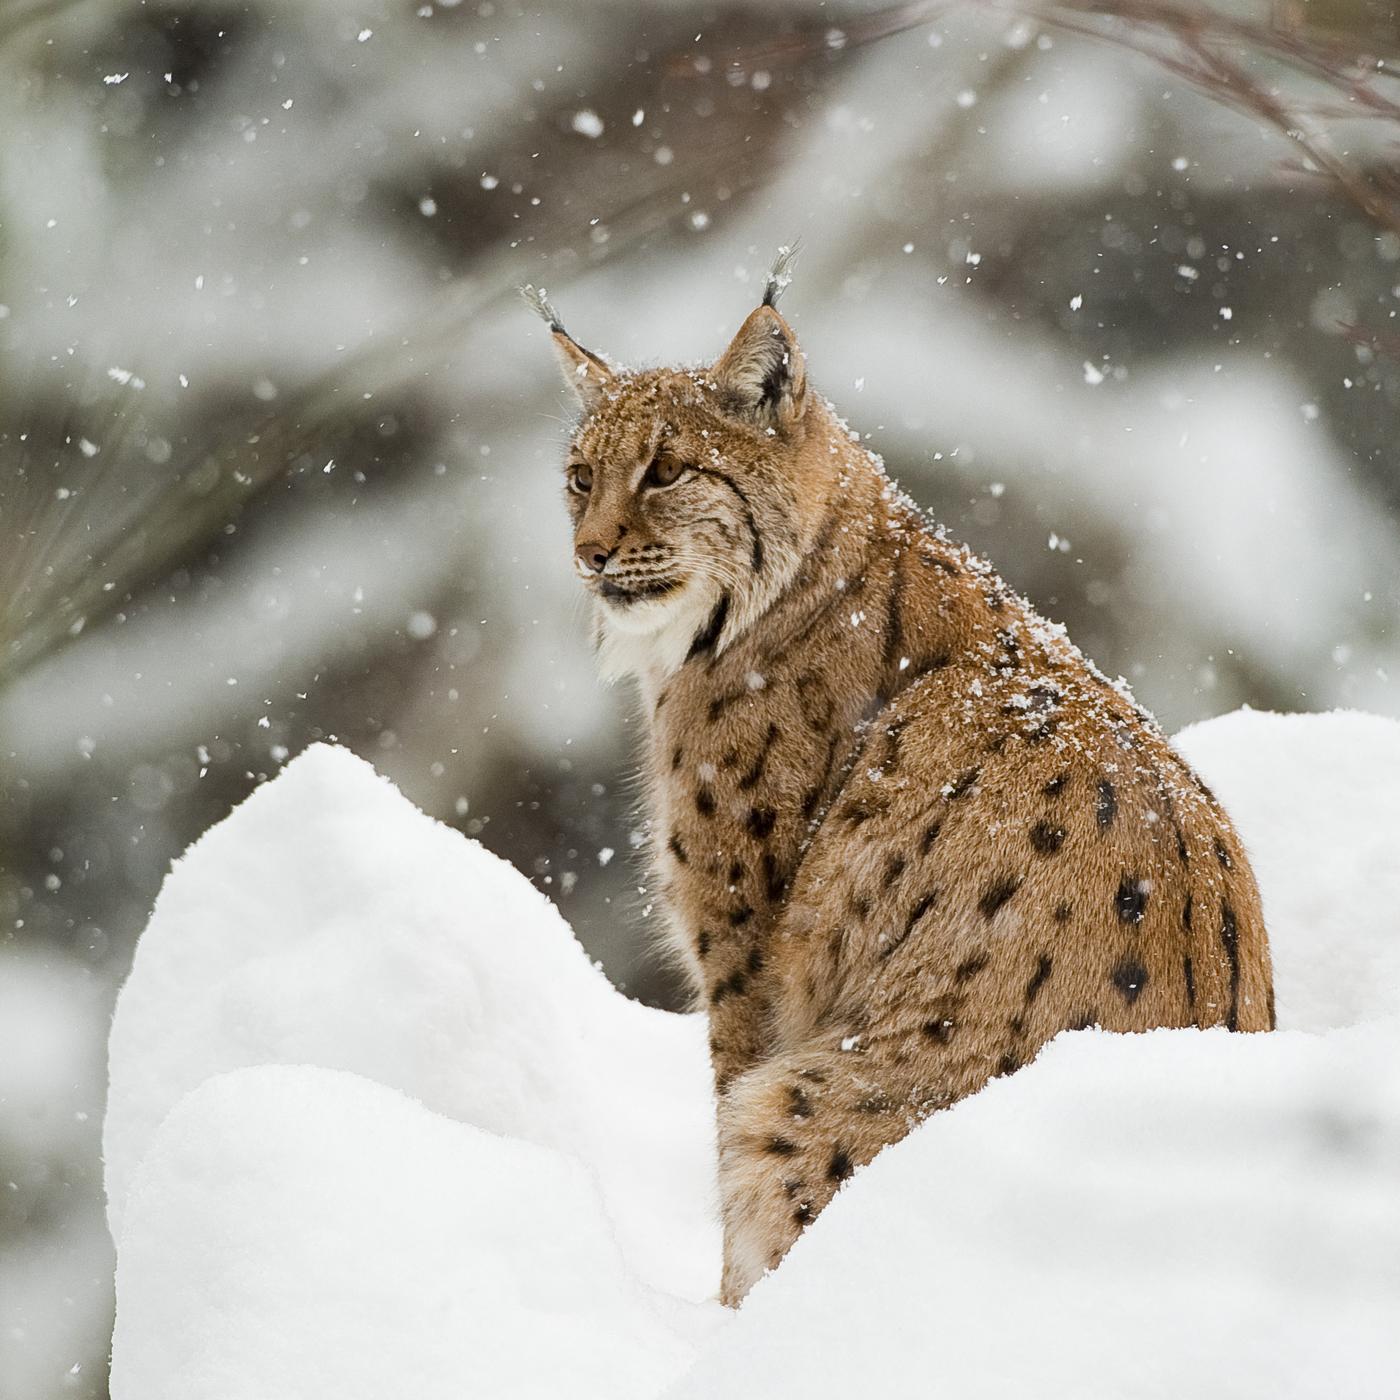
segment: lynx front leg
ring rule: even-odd
[[[719,1177],[724,1229],[724,1267],[720,1300],[735,1307],[764,1272],[777,1266],[806,1224],[823,1209],[845,1178],[872,1159],[882,1147],[904,1136],[921,1115],[921,1097],[907,1082],[889,1077],[865,1056],[820,1050],[776,1056],[735,1080],[719,1104]]]

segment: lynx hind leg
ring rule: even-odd
[[[823,1209],[844,1180],[888,1144],[905,1135],[921,1115],[907,1086],[890,1082],[864,1055],[825,1051],[807,1051],[777,1056],[738,1078],[719,1104],[719,1179],[724,1231],[724,1265],[720,1300],[735,1307],[764,1272],[776,1267],[807,1223]]]

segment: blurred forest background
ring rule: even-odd
[[[105,1396],[111,1272],[98,1155],[109,1008],[165,872],[186,846],[310,741],[331,737],[365,756],[427,811],[486,843],[545,888],[614,978],[640,998],[673,1005],[677,989],[648,951],[631,773],[630,695],[596,682],[558,493],[568,409],[544,332],[513,296],[519,282],[546,284],[580,341],[629,362],[712,358],[751,309],[775,246],[801,235],[806,247],[786,303],[814,377],[906,486],[1174,727],[1239,706],[1400,710],[1400,317],[1395,9],[1366,0],[1204,5],[1191,0],[880,6],[789,0],[699,4],[665,0],[7,0],[0,8],[0,1393],[8,1400]]]

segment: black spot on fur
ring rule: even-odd
[[[1067,1028],[1071,1030],[1083,1030],[1096,1027],[1100,1020],[1098,1013],[1091,1011],[1081,1011],[1073,1017]]]
[[[975,786],[980,776],[980,768],[973,768],[962,773],[947,794],[950,800],[957,800],[967,795]]]
[[[740,700],[751,695],[752,691],[746,684],[742,687],[735,689],[713,699],[710,703],[707,710],[707,720],[711,723],[715,722],[734,704]]]
[[[1192,894],[1188,894],[1183,907],[1182,916],[1182,924],[1185,931],[1189,933],[1192,929],[1194,898]]]
[[[813,1110],[810,1098],[804,1089],[798,1085],[790,1085],[789,1090],[789,1100],[788,1107],[789,1115],[795,1118],[804,1119],[812,1116]]]
[[[671,768],[673,772],[679,769],[683,760],[683,751],[680,746],[676,746],[673,752]]]
[[[1178,857],[1182,865],[1189,864],[1189,853],[1183,832],[1178,824],[1173,820],[1173,829]]]
[[[1229,870],[1233,868],[1233,863],[1229,850],[1221,837],[1217,835],[1214,840],[1214,847],[1216,856],[1220,864],[1224,869]]]
[[[1000,1058],[997,1073],[1002,1076],[1010,1074],[1022,1067],[1023,1062],[1015,1053],[1007,1052]]]
[[[1241,972],[1239,954],[1237,921],[1232,906],[1227,902],[1222,902],[1222,925],[1220,935],[1230,966],[1230,999],[1226,1022],[1227,1029],[1235,1032],[1238,1028],[1238,1007]]]
[[[950,1018],[944,1016],[928,1020],[922,1028],[925,1037],[940,1045],[946,1045],[950,1040],[956,1028],[956,1023]]]
[[[776,1156],[793,1156],[797,1151],[797,1145],[785,1138],[775,1136],[769,1140],[764,1151]]]
[[[728,874],[728,883],[731,885],[736,885],[742,880],[744,872],[742,864],[737,860],[732,862]]]
[[[1188,954],[1183,957],[1183,973],[1188,1007],[1194,1010],[1196,998],[1196,992],[1193,962],[1191,956]]]
[[[1030,830],[1030,841],[1033,847],[1040,855],[1048,857],[1055,854],[1061,849],[1067,834],[1065,829],[1054,825],[1046,821],[1039,821]]]
[[[828,1169],[828,1178],[835,1181],[842,1181],[850,1177],[853,1171],[853,1165],[849,1154],[846,1149],[838,1146],[833,1152]]]
[[[752,916],[754,910],[748,905],[744,905],[729,914],[729,921],[732,927],[740,927],[747,923]]]
[[[986,919],[991,920],[1014,895],[1020,886],[1021,880],[1019,876],[1006,875],[1000,878],[987,888],[979,902],[979,909]]]
[[[980,952],[970,956],[958,965],[954,973],[955,980],[960,983],[964,983],[970,980],[982,971],[989,965],[990,957],[986,952]]]
[[[747,989],[747,975],[740,970],[735,972],[728,978],[718,983],[711,994],[711,1004],[717,1006],[729,997],[743,995]]]
[[[893,886],[907,867],[907,859],[901,855],[897,855],[890,858],[887,862],[884,877],[884,882],[887,887]]]
[[[1065,923],[1072,917],[1072,905],[1068,902],[1062,902],[1057,904],[1053,912],[1053,917],[1056,923]]]
[[[749,975],[756,975],[763,970],[765,960],[763,952],[760,948],[754,948],[749,951],[746,965]]]
[[[814,1212],[810,1202],[802,1202],[797,1205],[792,1216],[793,1222],[800,1227],[805,1227],[814,1217]]]
[[[684,847],[676,835],[672,833],[668,839],[668,848],[678,863],[684,865],[688,863],[688,855]]]
[[[773,828],[776,820],[776,812],[772,808],[755,806],[750,809],[747,821],[748,830],[757,840],[766,840]]]
[[[761,781],[773,746],[779,735],[779,729],[776,723],[770,723],[759,753],[750,769],[740,780],[738,785],[741,791],[749,791]]]
[[[771,852],[765,850],[762,856],[763,878],[765,895],[770,903],[776,903],[782,900],[786,893],[786,882]]]
[[[705,818],[712,818],[716,811],[716,802],[712,790],[707,786],[702,786],[697,789],[695,796],[695,804],[697,812]]]
[[[1147,970],[1141,962],[1133,958],[1127,958],[1120,962],[1114,969],[1110,976],[1110,980],[1127,1005],[1132,1006],[1141,994],[1148,980]]]
[[[883,664],[887,668],[897,663],[903,644],[903,631],[901,607],[905,583],[901,563],[902,555],[896,561],[887,602],[886,615],[882,649]]]
[[[937,839],[941,830],[941,823],[935,820],[925,830],[921,843],[921,853],[927,855]]]
[[[923,895],[911,911],[906,924],[906,937],[923,917],[933,908],[937,901],[940,893],[937,888]]]
[[[711,944],[711,936],[709,932],[703,929],[698,932],[696,941],[697,955],[702,961],[706,958],[710,950]]]
[[[871,900],[865,895],[854,895],[851,901],[851,907],[858,920],[863,922],[870,914],[873,906]]]
[[[1096,821],[1101,830],[1106,830],[1112,825],[1117,815],[1118,803],[1116,791],[1112,782],[1105,777],[1099,780],[1097,789],[1096,810]]]
[[[1064,791],[1069,779],[1069,773],[1065,772],[1058,775],[1045,784],[1042,790],[1047,797],[1057,797]]]
[[[1120,882],[1115,898],[1115,906],[1118,919],[1122,922],[1136,925],[1142,922],[1148,901],[1148,894],[1144,881],[1125,874]]]
[[[833,734],[829,739],[827,752],[821,775],[818,780],[804,796],[802,804],[802,813],[805,818],[810,820],[814,815],[829,784],[841,741],[840,734]]]
[[[1053,960],[1049,954],[1042,954],[1039,958],[1036,969],[1026,985],[1025,992],[1025,1000],[1028,1005],[1035,1000],[1052,971]]]

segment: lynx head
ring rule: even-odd
[[[574,525],[574,569],[595,602],[605,672],[667,675],[698,647],[721,649],[763,612],[797,568],[829,491],[830,464],[811,448],[828,422],[823,408],[807,390],[804,359],[791,329],[774,305],[787,280],[790,254],[784,249],[770,276],[763,299],[719,358],[706,367],[633,371],[616,368],[572,339],[543,293],[524,288],[526,298],[549,324],[563,372],[583,412],[569,444],[565,473],[566,500]]]

